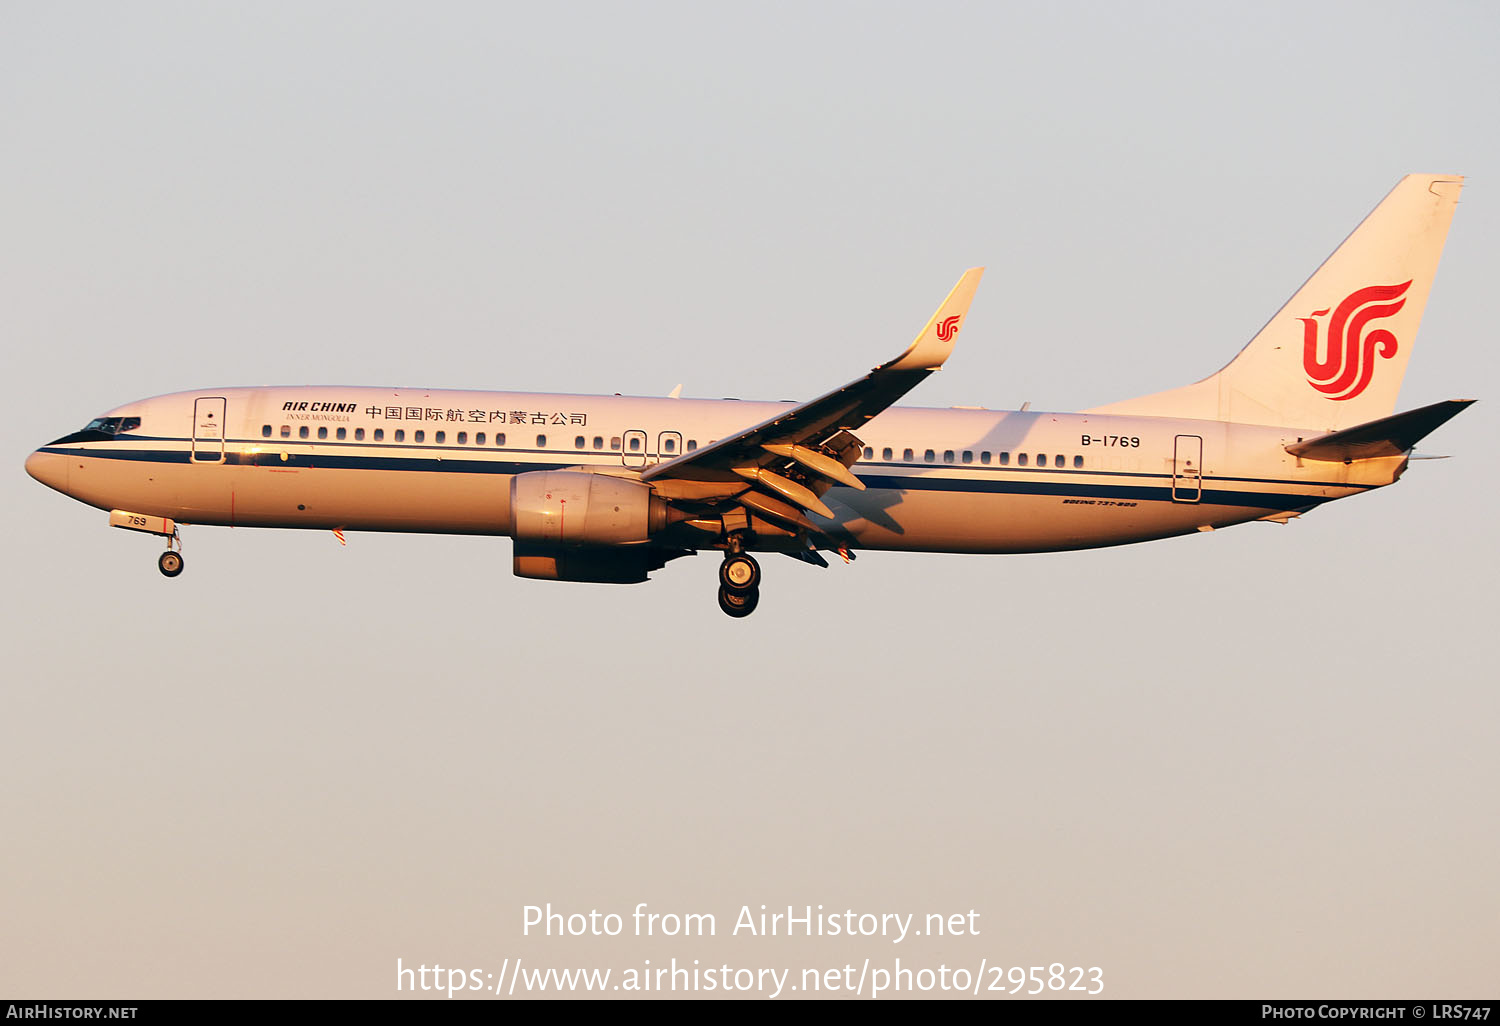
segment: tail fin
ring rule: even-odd
[[[1318,427],[1331,431],[1379,419],[1392,413],[1462,183],[1461,175],[1407,175],[1231,362],[1214,376],[1181,388],[1099,407],[1087,412],[1220,420],[1252,424]]]

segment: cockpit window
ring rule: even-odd
[[[141,421],[139,417],[116,417],[112,418],[97,418],[93,420],[82,430],[86,432],[96,432],[107,435],[112,435],[134,431],[140,428]]]
[[[110,417],[108,418],[97,418],[91,421],[82,429],[50,443],[54,445],[74,442],[105,441],[113,439],[116,435],[139,430],[141,423],[140,417]]]

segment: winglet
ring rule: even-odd
[[[907,350],[894,360],[875,369],[905,371],[914,370],[929,371],[938,369],[950,356],[983,272],[983,266],[967,270]]]

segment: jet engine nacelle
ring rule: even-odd
[[[647,546],[616,548],[539,545],[518,541],[514,543],[513,572],[516,576],[530,579],[593,583],[632,584],[647,581],[649,573],[662,568],[668,559],[686,553]]]
[[[536,471],[516,475],[511,482],[512,535],[520,552],[521,547],[633,546],[645,544],[667,524],[667,504],[640,481],[577,471]]]

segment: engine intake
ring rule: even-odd
[[[638,481],[578,471],[536,471],[516,475],[511,482],[512,535],[519,551],[522,545],[553,547],[644,545],[667,524],[667,504],[647,485]]]

